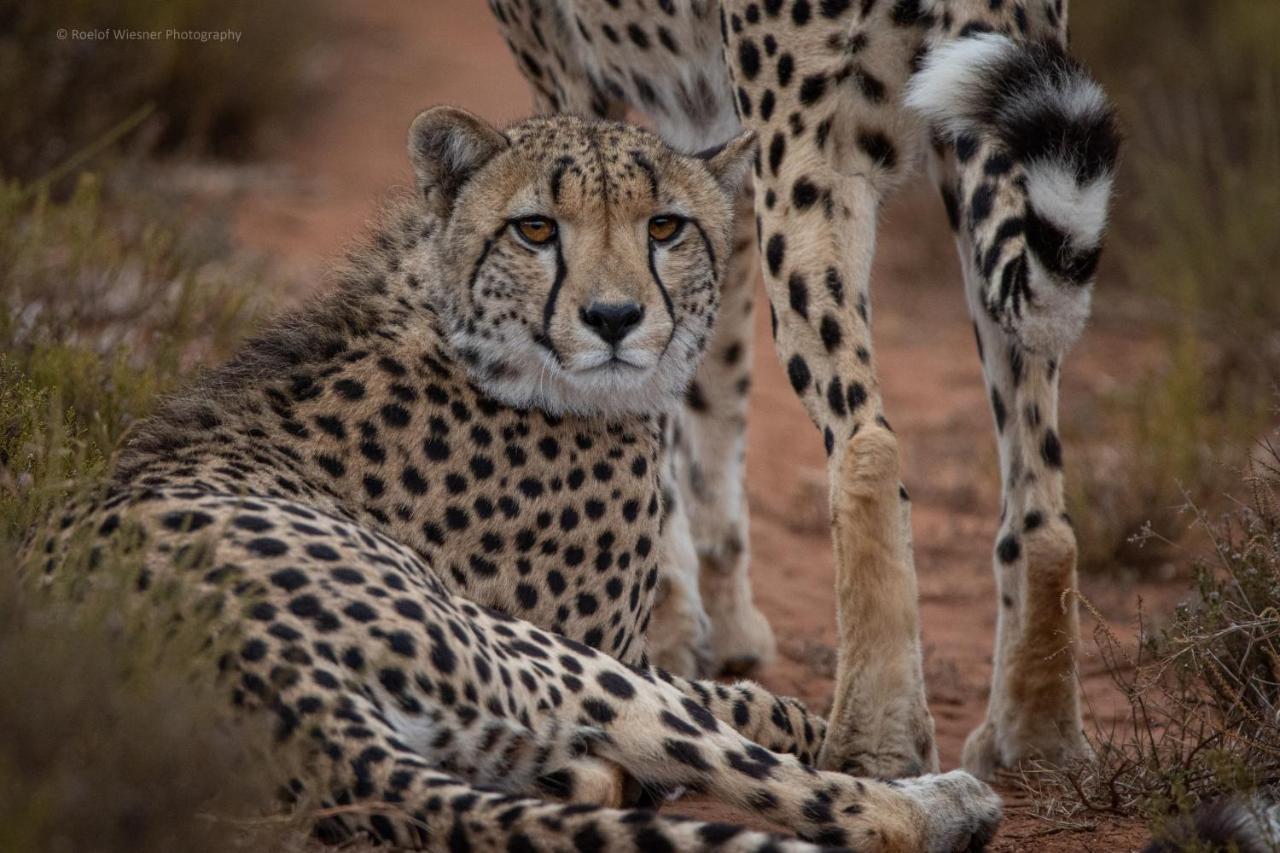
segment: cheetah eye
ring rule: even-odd
[[[557,236],[557,226],[553,220],[534,216],[518,220],[512,224],[520,236],[526,241],[534,245],[543,245],[552,241]]]
[[[648,224],[648,232],[651,239],[659,243],[665,243],[671,241],[682,231],[685,220],[677,216],[666,215],[652,217]]]

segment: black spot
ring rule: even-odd
[[[804,393],[808,388],[811,382],[811,374],[805,359],[799,354],[794,354],[788,362],[787,367],[788,376],[792,386],[796,393]]]
[[[782,53],[777,62],[777,77],[778,85],[784,88],[788,86],[794,72],[794,59],[790,53]]]
[[[632,699],[635,695],[635,688],[627,678],[611,670],[603,670],[597,677],[598,683],[610,694],[621,699]]]
[[[738,45],[738,55],[739,67],[744,76],[748,81],[753,80],[757,77],[760,69],[760,52],[752,39],[743,39]]]
[[[876,131],[863,131],[858,136],[858,145],[876,165],[886,169],[893,169],[897,162],[897,150],[891,141],[884,133]]]
[[[616,717],[616,713],[612,707],[607,703],[601,700],[594,698],[583,699],[582,708],[590,718],[596,722],[606,724],[613,721]]]
[[[1053,429],[1048,429],[1046,433],[1041,450],[1042,456],[1045,462],[1052,467],[1057,468],[1062,468],[1062,450],[1059,438]]]
[[[993,387],[991,390],[991,403],[998,431],[1003,431],[1007,416],[1006,408],[998,389]]]
[[[819,193],[818,188],[805,177],[800,177],[792,186],[792,203],[799,210],[806,210],[816,203]]]
[[[1019,540],[1012,534],[1008,534],[999,541],[997,548],[997,554],[1001,562],[1008,564],[1016,561],[1019,557],[1021,553],[1021,546]]]
[[[983,182],[974,192],[970,200],[970,220],[971,226],[977,226],[988,218],[992,212],[994,199],[994,187],[990,184]]]
[[[860,382],[855,381],[849,384],[847,391],[847,399],[849,411],[854,412],[866,402],[868,396],[864,385]]]
[[[840,347],[843,337],[839,321],[831,314],[826,312],[820,322],[819,327],[820,335],[826,350],[831,353]]]
[[[345,465],[338,459],[332,456],[325,454],[317,454],[315,458],[316,463],[327,473],[331,476],[336,478],[341,477],[345,474]]]
[[[835,267],[828,267],[825,274],[825,281],[828,291],[838,307],[844,305],[844,285],[842,277],[839,272]]]
[[[805,77],[802,81],[799,94],[802,105],[810,106],[816,102],[825,94],[827,86],[827,77],[823,74],[813,74]]]
[[[844,392],[839,378],[833,378],[828,385],[827,394],[828,403],[833,413],[841,417],[845,416],[847,412]]]
[[[792,272],[788,284],[790,305],[792,310],[807,320],[808,316],[808,290],[804,277],[798,272]]]
[[[288,549],[285,543],[278,539],[270,537],[259,537],[250,541],[247,545],[247,549],[256,555],[266,557],[270,557],[279,556],[286,553]]]
[[[785,239],[781,233],[770,236],[766,249],[766,259],[771,275],[775,277],[779,276],[785,256]]]
[[[768,156],[769,166],[772,174],[777,175],[785,153],[786,143],[784,134],[780,132],[776,132],[773,136],[770,143]]]
[[[365,395],[365,388],[363,384],[353,379],[343,378],[334,383],[334,390],[341,396],[349,400],[361,400]]]
[[[663,745],[667,755],[676,761],[702,772],[708,772],[711,768],[696,745],[686,740],[670,739],[665,739]]]

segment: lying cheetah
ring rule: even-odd
[[[566,117],[529,120],[500,132],[460,109],[436,108],[419,115],[409,134],[418,192],[391,211],[339,276],[336,291],[278,323],[227,363],[167,402],[135,431],[119,455],[105,497],[64,515],[46,548],[49,583],[63,571],[58,542],[115,540],[142,551],[136,594],[176,586],[215,608],[217,632],[233,651],[218,662],[233,702],[247,713],[273,715],[280,742],[309,744],[313,762],[289,787],[327,806],[351,806],[319,827],[332,839],[358,832],[427,850],[813,850],[815,844],[869,851],[967,851],[985,843],[1000,816],[999,801],[985,785],[962,771],[893,784],[813,768],[827,726],[793,700],[773,697],[756,685],[689,681],[649,667],[644,652],[666,521],[664,415],[680,399],[710,339],[731,239],[733,206],[755,145],[746,133],[706,157],[679,155],[641,129]],[[813,844],[619,807],[637,790],[698,789],[789,828]]]
[[[729,258],[720,321],[676,425],[674,464],[697,564],[671,558],[673,587],[688,605],[659,611],[660,663],[689,667],[673,644],[705,643],[710,668],[737,671],[773,655],[774,637],[750,598],[742,475],[758,243],[778,357],[825,445],[840,604],[841,664],[833,715],[841,732],[820,763],[889,777],[937,767],[932,721],[925,702],[907,490],[898,513],[867,513],[859,496],[868,475],[884,490],[899,491],[897,442],[883,411],[870,332],[869,282],[879,207],[924,149],[956,238],[969,306],[998,436],[1003,498],[994,557],[999,617],[988,718],[966,743],[963,765],[983,777],[1028,758],[1063,760],[1086,751],[1075,681],[1076,610],[1062,595],[1075,584],[1076,542],[1064,506],[1057,392],[1061,360],[1086,323],[1118,148],[1114,114],[1099,86],[1066,54],[1066,0],[490,0],[490,6],[542,112],[608,117],[641,111],[678,150],[698,151],[749,127],[760,137],[754,184],[738,202],[756,217],[741,216]],[[711,624],[703,639],[703,609]]]

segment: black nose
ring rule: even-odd
[[[644,315],[644,308],[635,302],[615,303],[606,303],[596,302],[581,311],[581,320],[598,334],[606,343],[617,344],[633,329],[640,323]]]

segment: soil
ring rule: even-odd
[[[922,179],[905,189],[885,208],[874,272],[875,341],[887,413],[904,442],[905,482],[912,495],[928,687],[944,770],[957,767],[964,738],[983,719],[996,615],[990,552],[997,524],[999,486],[991,419],[942,206]],[[530,96],[484,4],[386,0],[375,4],[349,0],[333,4],[334,26],[318,58],[324,70],[320,93],[268,158],[266,170],[275,176],[239,199],[235,221],[238,240],[288,267],[296,280],[315,281],[316,275],[367,222],[385,190],[411,180],[404,148],[405,128],[419,109],[437,103],[456,103],[499,123],[516,120],[530,111]],[[781,654],[757,678],[774,691],[798,696],[821,710],[830,704],[834,655],[833,563],[825,514],[825,463],[821,442],[789,387],[769,343],[766,311],[759,311],[748,459],[753,584],[757,599],[776,630]],[[1032,817],[1026,803],[1013,798],[993,851],[1120,851],[1141,849],[1146,835],[1136,823],[1105,821],[1086,830],[1063,828]],[[1118,384],[1140,355],[1128,334],[1096,322],[1065,366],[1063,399],[1080,401]],[[1136,594],[1167,600],[1169,590],[1120,588],[1103,579],[1083,583],[1118,633],[1127,634]],[[1086,640],[1081,669],[1090,721],[1110,722],[1120,711],[1120,702]],[[715,803],[686,798],[669,807],[676,813],[759,823]],[[1087,637],[1094,622],[1086,614],[1083,627]]]

